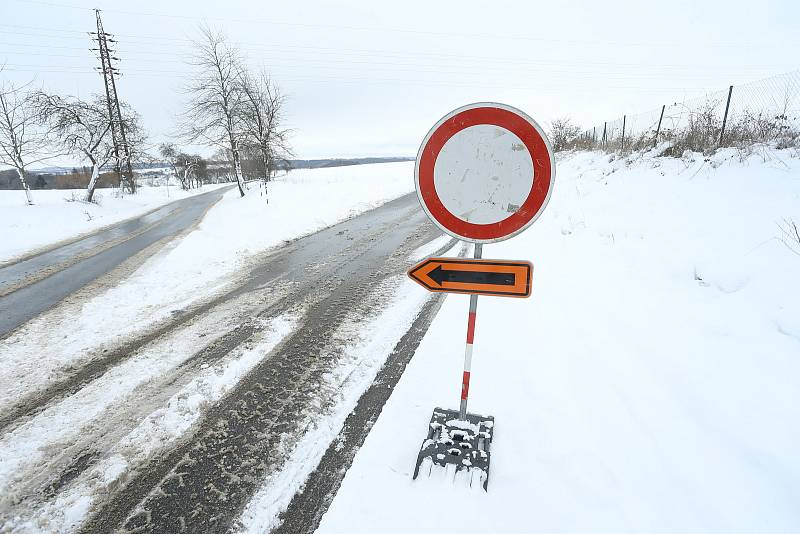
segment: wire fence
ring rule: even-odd
[[[704,96],[665,104],[649,111],[633,115],[627,115],[586,129],[569,143],[571,148],[587,148],[626,152],[656,147],[662,142],[669,142],[667,149],[678,155],[685,150],[707,151],[726,146],[741,146],[758,142],[777,142],[779,146],[796,146],[800,141],[800,70],[710,93]]]

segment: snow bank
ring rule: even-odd
[[[601,153],[576,153],[560,161],[554,196],[545,214],[529,231],[510,241],[484,246],[484,257],[525,259],[534,262],[533,296],[526,300],[481,297],[479,301],[469,411],[496,417],[489,492],[456,486],[439,473],[429,479],[410,479],[433,407],[458,408],[468,298],[449,296],[359,453],[319,529],[319,533],[494,532],[795,532],[800,530],[800,458],[796,453],[800,434],[800,258],[779,240],[782,218],[800,219],[800,161],[785,150],[741,159],[735,151],[723,151],[710,158],[695,154],[682,160],[648,157],[612,161]]]
[[[209,191],[229,184],[217,184],[190,191],[184,191],[176,187],[139,187],[136,194],[120,196],[118,189],[97,189],[95,195],[96,203],[84,203],[85,190],[36,190],[32,192],[35,204],[31,206],[26,205],[24,191],[0,190],[0,225],[3,229],[3,237],[0,241],[0,263],[43,247],[87,233],[146,212],[178,199]]]

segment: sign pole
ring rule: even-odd
[[[475,327],[478,295],[473,293],[470,297],[468,316],[467,336],[464,363],[464,368],[462,378],[462,385],[459,416],[461,420],[466,420],[469,387]],[[481,259],[482,255],[482,244],[476,243],[474,247],[474,259]]]

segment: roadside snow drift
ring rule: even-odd
[[[796,153],[763,149],[747,157],[729,149],[707,158],[695,153],[680,159],[639,156],[616,160],[602,153],[567,154],[559,161],[554,196],[542,218],[529,231],[510,241],[484,246],[484,257],[533,261],[533,296],[526,300],[480,297],[478,305],[469,410],[496,418],[489,491],[455,485],[439,471],[412,482],[414,464],[433,407],[458,408],[468,297],[449,296],[354,462],[319,529],[319,533],[498,532],[631,532],[780,532],[800,532],[800,298],[800,255],[780,240],[783,219],[800,220],[800,161]]]

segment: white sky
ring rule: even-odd
[[[190,70],[184,63],[199,24],[206,23],[227,33],[255,69],[265,65],[289,98],[287,124],[296,131],[292,142],[298,157],[414,155],[427,130],[447,111],[472,101],[493,100],[519,107],[542,123],[566,114],[585,126],[741,83],[796,69],[800,47],[800,3],[795,0],[766,1],[710,0],[657,2],[616,0],[571,2],[543,1],[444,2],[408,0],[403,2],[219,0],[58,1],[0,0],[0,64],[7,64],[3,75],[17,82],[31,81],[49,90],[86,97],[103,89],[87,32],[95,31],[93,7],[102,8],[105,30],[116,35],[118,64],[124,75],[118,82],[119,94],[140,112],[153,144],[169,139],[185,97],[179,91]]]

